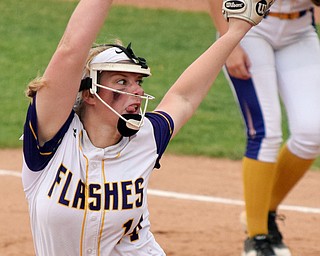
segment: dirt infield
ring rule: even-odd
[[[149,205],[151,217],[151,228],[158,241],[165,250],[168,256],[225,256],[240,255],[243,240],[245,236],[239,222],[239,215],[243,209],[242,198],[241,162],[222,159],[213,159],[202,157],[177,156],[165,154],[161,162],[162,168],[154,173],[150,182]],[[29,224],[28,210],[21,183],[20,172],[22,160],[21,149],[0,150],[0,198],[1,202],[0,223],[0,255],[11,256],[29,256],[34,255],[33,246]],[[309,171],[284,202],[280,213],[286,215],[286,222],[279,224],[287,243],[292,249],[294,256],[320,256],[320,172],[313,172]],[[134,1],[114,0],[115,4],[130,4],[145,7],[161,7],[185,10],[189,9],[202,11],[206,10],[206,1],[198,0],[138,0]]]

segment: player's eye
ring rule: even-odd
[[[126,85],[126,80],[124,79],[120,79],[122,80],[118,80],[117,83],[121,85]]]
[[[128,86],[131,84],[125,79],[120,79],[119,81],[118,79],[116,83],[120,85]],[[142,79],[138,79],[137,81],[136,79],[136,85],[137,83],[140,87],[142,85],[143,81]]]
[[[141,86],[142,85],[144,81],[141,79],[139,80],[137,80],[136,83]]]

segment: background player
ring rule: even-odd
[[[250,23],[237,19],[230,19],[230,30],[216,42],[186,69],[164,97],[154,112],[145,114],[146,107],[142,109],[142,100],[151,101],[152,96],[145,94],[141,85],[143,78],[150,75],[150,70],[145,59],[135,55],[130,46],[124,47],[118,44],[101,46],[90,49],[104,21],[112,1],[102,0],[81,0],[72,14],[63,36],[42,77],[36,79],[29,84],[27,93],[32,99],[27,114],[24,132],[24,143],[23,184],[28,202],[36,255],[140,255],[166,255],[151,234],[147,204],[147,185],[152,169],[160,167],[159,161],[169,141],[189,119],[207,93],[229,54],[251,27]],[[255,19],[258,23],[262,19],[255,14]]]
[[[320,53],[318,36],[314,26],[313,5],[310,0],[277,0],[271,8],[268,16],[257,26],[250,31],[235,48],[226,61],[225,75],[230,83],[242,112],[247,131],[247,145],[245,155],[243,159],[243,178],[248,240],[245,241],[243,255],[257,255],[261,256],[278,255],[291,255],[289,250],[282,241],[282,237],[275,222],[277,208],[289,192],[309,168],[319,153],[320,143]],[[211,15],[217,29],[222,36],[226,31],[227,25],[220,12],[222,0],[209,0]],[[280,96],[287,112],[290,133],[290,137],[279,152],[282,141]]]

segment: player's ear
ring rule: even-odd
[[[91,95],[90,90],[84,90],[82,93],[82,98],[85,103],[86,101],[86,104],[93,105],[94,105],[96,101],[95,102],[96,97],[92,94]]]

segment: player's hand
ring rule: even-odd
[[[249,69],[251,65],[250,59],[244,50],[240,45],[237,45],[229,56],[226,62],[226,66],[228,70],[229,75],[236,78],[245,80],[250,78],[251,76]]]
[[[224,16],[228,21],[230,17],[231,18],[235,18],[244,20],[248,22],[253,25],[258,25],[268,12],[271,5],[273,4],[274,0],[223,0],[222,11]]]

